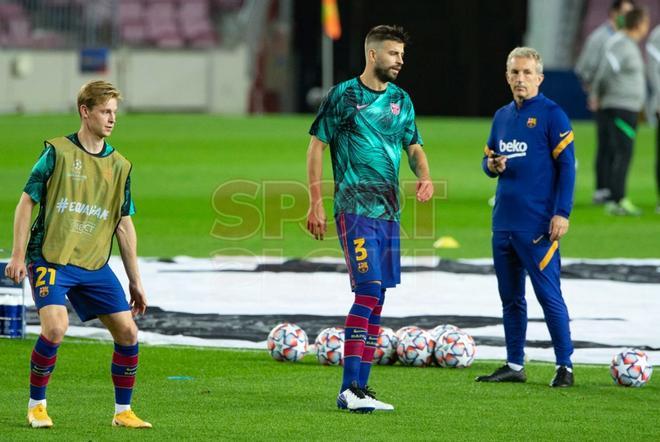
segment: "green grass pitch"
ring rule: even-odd
[[[334,403],[341,375],[340,367],[320,366],[311,354],[297,364],[275,362],[265,351],[242,351],[176,347],[142,346],[133,407],[140,416],[154,424],[154,430],[129,430],[110,427],[113,393],[109,371],[112,348],[110,343],[70,339],[62,345],[48,392],[49,411],[56,425],[47,431],[28,428],[25,417],[28,387],[28,363],[33,341],[32,337],[26,341],[2,341],[0,408],[0,440],[178,440],[520,440],[658,440],[657,410],[660,406],[660,390],[657,381],[636,390],[613,385],[605,366],[578,365],[575,369],[577,386],[566,390],[552,389],[547,385],[555,368],[549,364],[528,364],[528,384],[480,384],[473,381],[475,376],[493,370],[497,364],[478,361],[469,369],[414,368],[399,366],[373,368],[372,381],[381,398],[395,403],[396,411],[359,415],[337,410]],[[188,380],[170,380],[175,376],[192,378]]]
[[[313,116],[238,117],[234,118],[203,115],[172,115],[131,114],[119,116],[118,124],[110,141],[133,162],[132,184],[138,212],[134,218],[139,234],[139,255],[144,256],[211,256],[215,254],[263,254],[301,257],[339,254],[332,224],[327,240],[321,242],[312,241],[304,229],[307,206],[305,154],[309,138],[307,132]],[[418,125],[424,138],[434,180],[440,181],[434,207],[415,204],[411,198],[405,198],[402,225],[405,237],[401,245],[406,255],[440,255],[447,258],[490,257],[490,209],[485,202],[493,194],[495,182],[484,175],[480,168],[480,161],[490,122],[486,119],[419,118]],[[641,218],[612,218],[590,204],[593,182],[594,126],[588,122],[576,122],[575,126],[577,153],[579,161],[575,208],[569,233],[562,242],[562,255],[566,257],[658,257],[660,248],[660,216],[653,213],[656,197],[653,176],[653,131],[643,124],[639,132],[628,186],[630,198],[646,211]],[[77,115],[46,115],[42,116],[0,116],[2,191],[0,198],[0,246],[6,257],[11,249],[12,213],[31,168],[40,153],[43,139],[77,131],[79,123]],[[432,245],[437,236],[454,236],[462,246],[458,249],[433,250]],[[413,175],[402,163],[402,181],[413,181]],[[326,153],[324,177],[331,181],[330,158]],[[331,221],[331,201],[328,197],[326,208]]]
[[[0,440],[124,440],[128,437],[149,440],[221,439],[230,440],[439,440],[607,440],[630,436],[645,440],[660,440],[660,429],[656,424],[660,398],[656,381],[642,389],[615,388],[605,366],[577,366],[574,389],[555,391],[546,386],[554,372],[550,364],[530,364],[528,385],[483,385],[472,382],[475,375],[494,370],[496,363],[479,361],[468,370],[414,369],[399,366],[374,368],[373,385],[382,397],[398,406],[395,414],[351,415],[333,409],[341,370],[317,365],[310,355],[298,365],[276,363],[264,352],[143,346],[134,409],[156,426],[152,432],[131,433],[110,427],[113,398],[109,372],[111,344],[71,339],[63,344],[49,392],[49,409],[57,427],[49,431],[30,431],[25,422],[28,381],[28,362],[33,340],[21,341],[0,341]],[[264,254],[298,257],[339,254],[339,247],[331,232],[325,242],[312,241],[303,229],[308,197],[305,192],[305,155],[312,116],[234,118],[200,115],[142,115],[121,115],[111,142],[134,163],[133,190],[138,212],[134,218],[139,235],[139,256],[211,256],[215,254]],[[495,182],[482,174],[479,163],[490,126],[487,119],[419,118],[418,125],[424,138],[434,180],[441,182],[434,210],[407,200],[401,225],[407,237],[401,244],[406,255],[436,255],[451,258],[490,257],[490,209],[485,202],[493,194]],[[654,133],[645,125],[640,129],[628,186],[630,197],[646,211],[641,218],[610,218],[591,204],[594,132],[592,123],[575,123],[579,167],[575,205],[570,232],[561,243],[564,257],[659,257],[660,243],[660,216],[652,214],[656,199],[652,174]],[[0,197],[0,257],[9,257],[13,211],[30,170],[38,156],[43,139],[70,133],[79,128],[76,115],[0,116],[2,193]],[[461,249],[434,251],[432,241],[445,234],[458,239]],[[403,164],[402,181],[413,181],[413,175]],[[330,157],[326,155],[324,176],[331,180]],[[171,376],[192,376],[190,381],[167,380]],[[326,209],[331,218],[330,199]]]

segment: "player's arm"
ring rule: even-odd
[[[596,37],[597,36],[593,34],[588,37],[575,65],[575,72],[580,79],[587,95],[591,89],[590,85],[598,66],[600,55],[602,51],[602,47],[598,47]]]
[[[144,314],[146,310],[147,306],[146,294],[144,290],[139,272],[137,256],[137,234],[131,216],[123,216],[120,221],[115,232],[120,250],[122,261],[129,280],[129,291],[131,300],[130,302],[133,315]]]
[[[307,230],[318,240],[322,240],[327,229],[327,221],[323,205],[322,184],[323,158],[323,154],[326,144],[317,137],[312,135],[310,141],[307,152],[307,170],[310,204],[307,219]]]
[[[15,210],[13,232],[13,244],[11,258],[5,269],[5,275],[16,283],[20,283],[25,277],[27,272],[25,262],[26,249],[30,226],[32,211],[36,203],[32,199],[27,193],[23,192]]]
[[[6,276],[18,283],[22,281],[26,274],[25,258],[30,226],[32,211],[35,205],[40,202],[47,182],[52,174],[55,163],[55,152],[52,146],[47,145],[43,150],[37,162],[33,167],[25,187],[15,211],[12,255],[5,271]]]
[[[549,228],[550,240],[558,240],[568,232],[569,226],[569,218],[572,210],[574,190],[576,174],[575,167],[574,135],[567,116],[560,109],[556,109],[551,116],[550,131],[550,137],[552,149],[552,156],[557,166],[558,174],[557,185],[557,201],[555,214],[551,219]]]
[[[494,116],[493,121],[488,139],[484,149],[484,155],[482,159],[482,169],[486,175],[492,178],[496,178],[505,171],[507,157],[503,155],[498,154],[496,150],[492,146],[496,146],[495,128],[498,121],[499,110]]]
[[[342,98],[343,89],[334,86],[328,93],[321,104],[316,117],[309,131],[311,137],[307,152],[307,170],[310,204],[307,219],[307,228],[316,240],[322,240],[327,229],[327,221],[322,199],[322,191],[323,151],[333,138],[342,119],[342,114],[339,108]]]
[[[600,94],[604,83],[610,78],[621,70],[621,60],[618,59],[615,53],[610,50],[609,44],[605,49],[603,57],[600,61],[593,78],[591,85],[590,93],[588,99],[588,106],[591,111],[597,111],[600,106]]]
[[[417,177],[418,179],[416,186],[416,196],[418,201],[423,202],[427,201],[433,196],[434,188],[430,175],[430,171],[427,157],[421,145],[419,144],[411,144],[406,150],[410,167]]]
[[[657,112],[657,105],[660,94],[660,46],[658,37],[654,35],[653,39],[649,38],[646,45],[647,61],[647,73],[650,92],[647,103],[648,107],[646,112],[648,121],[653,125],[655,125],[655,116]]]

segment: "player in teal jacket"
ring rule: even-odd
[[[328,93],[310,130],[312,136],[308,151],[308,172],[310,191],[310,208],[307,227],[316,239],[322,239],[326,230],[326,221],[321,192],[322,157],[325,146],[330,144],[335,187],[334,211],[341,246],[345,256],[355,300],[346,320],[343,381],[337,401],[339,407],[353,411],[392,410],[393,406],[375,399],[374,393],[367,384],[380,327],[380,317],[386,289],[400,283],[400,262],[399,227],[400,209],[398,176],[402,151],[406,152],[412,169],[418,178],[417,199],[424,202],[432,197],[433,189],[426,158],[415,122],[414,108],[408,94],[392,83],[401,71],[407,34],[398,26],[377,26],[370,31],[365,40],[366,68],[360,77],[338,84]]]

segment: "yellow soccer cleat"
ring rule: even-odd
[[[29,408],[27,417],[29,424],[32,428],[50,428],[54,425],[51,419],[48,415],[46,408],[43,404],[39,404],[34,407]]]
[[[152,428],[151,424],[140,419],[136,415],[131,409],[115,414],[112,422],[112,426],[120,427],[137,428]]]

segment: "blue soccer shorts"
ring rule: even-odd
[[[336,215],[337,230],[349,273],[352,290],[359,284],[372,281],[381,281],[381,288],[391,288],[400,283],[400,226],[398,222],[372,218],[346,213]]]
[[[119,281],[107,263],[101,268],[97,270],[88,270],[72,265],[57,265],[48,263],[43,260],[32,262],[28,267],[28,274],[32,289],[32,294],[37,310],[49,305],[66,305],[67,297],[82,322],[88,321],[100,315],[110,314],[130,310],[125,293]]]

